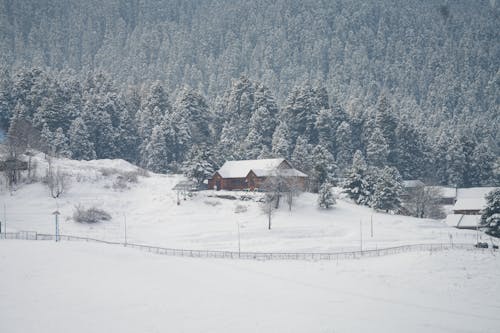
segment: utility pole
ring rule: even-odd
[[[240,224],[241,223],[237,222],[238,232],[238,258],[240,258],[241,252],[241,246],[240,229]]]
[[[57,210],[53,212],[53,214],[55,217],[55,241],[58,242],[59,240],[59,226],[58,217],[60,214],[61,213]]]
[[[360,250],[362,253],[363,249],[363,245],[362,230],[362,221],[360,218]]]
[[[371,224],[371,236],[373,239],[373,214],[371,214],[371,220],[370,218]]]
[[[7,226],[6,211],[6,206],[4,202],[4,208],[3,206],[4,210],[4,233],[7,233]]]
[[[127,224],[126,215],[124,212],[124,229],[125,233],[124,235],[125,241],[124,246],[127,246]]]

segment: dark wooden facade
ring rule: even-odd
[[[262,189],[263,184],[266,180],[272,171],[266,170],[268,171],[258,170],[263,174],[267,174],[267,176],[258,175],[251,168],[244,177],[233,178],[227,177],[222,177],[220,173],[216,172],[211,179],[208,180],[208,189],[219,190],[249,190],[253,191]],[[303,176],[287,176],[293,182],[299,190],[305,190],[307,186],[307,175],[297,172]],[[286,170],[287,169],[294,170],[290,163],[284,159],[277,167],[276,169]]]
[[[208,180],[208,189],[219,190],[243,190],[248,188],[247,181],[246,183],[246,178],[225,178],[221,177],[219,173],[216,172],[212,178]]]

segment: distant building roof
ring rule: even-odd
[[[471,215],[455,214],[451,214],[447,216],[445,221],[447,225],[458,228],[469,229],[475,229],[478,225],[480,222],[481,216],[479,215]]]
[[[273,170],[277,168],[285,159],[281,158],[271,159],[250,160],[230,161],[226,161],[222,167],[218,171],[221,177],[226,178],[245,178],[250,170]]]
[[[439,191],[439,197],[444,198],[456,198],[457,190],[455,187],[437,186],[429,186],[429,188],[434,189]]]
[[[480,197],[476,198],[466,198],[458,199],[453,207],[453,211],[470,210],[483,210],[486,206],[486,199],[483,197]]]
[[[472,188],[461,188],[457,189],[457,199],[472,198],[482,198],[484,199],[487,194],[493,190],[497,188],[493,187],[474,187]]]
[[[403,187],[406,188],[413,188],[420,187],[425,185],[422,181],[418,180],[403,180],[402,183]]]
[[[251,169],[251,170],[255,175],[259,177],[263,177],[279,175],[286,177],[308,177],[306,174],[298,170],[294,169],[279,169],[279,171],[276,171],[276,169],[268,170],[270,169]]]

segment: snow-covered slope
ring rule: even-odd
[[[297,198],[291,212],[285,205],[272,217],[272,230],[267,230],[267,218],[261,210],[258,201],[261,194],[246,193],[247,201],[225,199],[214,196],[224,194],[235,195],[231,192],[203,191],[177,205],[177,193],[171,189],[183,177],[152,174],[147,177],[138,175],[137,182],[122,182],[120,187],[118,177],[138,171],[136,167],[122,160],[77,161],[61,159],[53,161],[55,168],[72,175],[69,189],[58,199],[51,198],[47,186],[40,182],[21,186],[11,193],[3,189],[0,198],[0,204],[5,204],[8,231],[27,230],[43,233],[54,233],[54,218],[52,214],[57,208],[60,212],[61,233],[72,235],[119,241],[124,241],[126,223],[128,241],[167,247],[221,250],[237,250],[238,238],[238,224],[240,225],[241,247],[242,251],[335,251],[360,248],[360,238],[363,237],[363,249],[428,242],[449,242],[451,233],[454,242],[475,242],[475,233],[450,228],[441,221],[420,219],[374,212],[371,208],[358,206],[341,199],[333,209],[326,211],[317,209],[315,194],[306,193]],[[112,220],[91,225],[78,223],[71,219],[76,205],[93,206],[103,209],[112,215]],[[37,173],[40,178],[45,174],[47,164],[42,155],[36,155]],[[3,213],[0,206],[0,216],[3,221]],[[373,220],[373,238],[370,234]]]
[[[435,253],[418,253],[340,262],[269,262],[182,258],[155,255],[121,247],[92,243],[0,240],[0,332],[74,332],[328,332],[497,332],[499,326],[500,290],[498,257],[487,251],[459,251]]]

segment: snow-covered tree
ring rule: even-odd
[[[344,192],[353,200],[358,204],[367,205],[370,203],[373,192],[373,188],[370,175],[368,171],[368,168],[361,152],[359,150],[354,153],[352,167],[348,170],[343,186]]]
[[[374,185],[374,192],[371,201],[371,206],[376,209],[388,211],[397,211],[401,205],[401,199],[400,199],[402,188],[401,178],[396,168],[387,167],[387,166],[380,170],[377,176],[377,179]]]
[[[211,177],[214,173],[217,167],[215,163],[212,159],[211,154],[207,146],[203,145],[199,146],[198,145],[194,145],[187,157],[183,165],[183,171],[185,176],[196,181],[199,187],[206,179]]]
[[[500,238],[500,188],[498,188],[488,193],[486,197],[487,203],[486,207],[481,217],[481,224],[485,229],[486,233],[490,235],[495,237]]]
[[[331,189],[331,185],[327,183],[324,183],[320,188],[318,195],[318,204],[320,208],[328,209],[332,207],[332,206],[336,204],[336,200],[333,194]]]
[[[164,173],[168,171],[169,167],[169,162],[172,162],[168,159],[170,155],[169,148],[167,145],[167,140],[165,136],[166,131],[164,123],[154,126],[151,138],[146,146],[144,151],[143,160],[147,169],[159,173]]]
[[[337,150],[336,159],[338,165],[341,170],[345,170],[351,163],[354,151],[351,127],[348,123],[344,121],[338,127],[335,135],[336,145]]]
[[[72,154],[69,148],[69,141],[67,137],[64,133],[62,128],[59,127],[55,132],[53,137],[52,144],[53,148],[54,146],[54,152],[59,156],[64,157],[68,157],[68,158],[72,156]]]
[[[275,131],[273,135],[272,146],[272,154],[278,157],[289,158],[291,151],[291,144],[290,133],[286,122],[280,122]]]
[[[389,147],[386,141],[381,132],[377,127],[373,132],[367,147],[367,160],[369,164],[378,167],[382,167],[387,165],[387,159],[389,151]]]
[[[299,136],[296,141],[295,148],[291,156],[291,161],[294,167],[308,174],[312,171],[314,162],[312,157],[313,149],[314,151],[314,146],[308,143],[305,137]]]
[[[90,139],[90,134],[85,123],[82,118],[79,117],[72,121],[72,122],[68,132],[69,142],[69,148],[71,155],[73,159],[82,160],[91,160],[96,158],[96,154],[94,149],[94,145]]]
[[[317,192],[321,186],[325,183],[332,184],[335,180],[337,167],[334,159],[332,154],[324,147],[318,144],[314,149],[312,153],[312,164],[311,185],[313,191]]]

